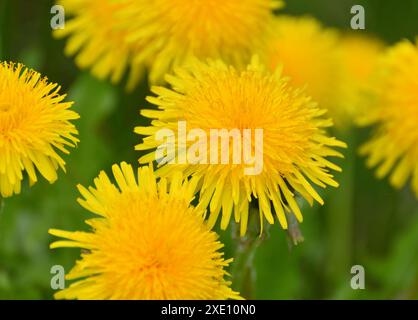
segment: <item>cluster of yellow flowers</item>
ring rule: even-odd
[[[76,55],[76,63],[82,68],[89,68],[95,76],[118,82],[129,68],[128,87],[133,89],[146,69],[151,84],[161,84],[152,88],[153,95],[146,99],[158,109],[142,110],[143,116],[153,119],[150,126],[136,128],[135,132],[146,137],[135,149],[152,151],[141,157],[137,176],[131,165],[124,163],[112,167],[114,184],[103,171],[94,181],[95,187],[78,187],[83,198],[78,200],[81,205],[99,217],[86,221],[92,232],[73,232],[51,229],[50,233],[63,239],[53,243],[50,247],[78,247],[84,249],[80,259],[66,278],[75,282],[69,287],[57,293],[56,298],[74,299],[238,299],[240,295],[231,289],[225,269],[233,259],[224,260],[217,234],[211,230],[220,216],[220,227],[225,230],[232,219],[240,225],[241,237],[246,234],[251,205],[257,204],[260,224],[278,221],[283,229],[288,229],[288,216],[293,215],[301,223],[302,215],[296,196],[303,198],[310,204],[325,203],[314,187],[338,186],[331,171],[342,171],[328,157],[343,157],[337,149],[347,145],[331,136],[328,129],[335,123],[339,129],[346,129],[353,119],[364,125],[375,124],[376,130],[372,139],[360,151],[369,156],[368,165],[378,167],[378,176],[384,176],[394,167],[391,183],[400,188],[412,175],[412,185],[418,197],[418,82],[415,76],[418,71],[418,47],[406,40],[387,50],[380,41],[364,36],[342,35],[334,30],[325,28],[315,19],[307,17],[274,16],[274,10],[282,6],[282,2],[273,0],[154,0],[60,0],[71,17],[64,29],[55,31],[56,37],[67,37],[66,54]],[[65,164],[55,149],[67,153],[65,147],[77,144],[77,131],[70,121],[78,117],[55,84],[50,84],[35,71],[29,71],[19,64],[1,63],[0,70],[0,189],[3,198],[19,192],[24,170],[28,175],[30,183],[36,182],[36,169],[50,182],[55,181],[57,168]],[[259,175],[244,175],[242,164],[164,164],[154,171],[152,163],[156,158],[155,150],[160,144],[155,135],[163,128],[174,129],[179,121],[186,121],[189,128],[207,133],[214,128],[263,129],[263,169]]]

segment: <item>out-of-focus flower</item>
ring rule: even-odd
[[[378,167],[376,172],[379,179],[390,174],[390,182],[394,187],[399,188],[403,186],[410,177],[412,188],[418,198],[418,77],[418,49],[417,45],[405,40],[390,48],[381,59],[377,68],[377,72],[373,79],[372,89],[371,93],[373,98],[370,106],[358,122],[363,125],[375,125],[373,137],[359,150],[362,154],[368,156],[367,163],[368,167]]]
[[[346,93],[342,97],[341,102],[345,104],[345,108],[352,119],[356,119],[364,110],[366,103],[368,87],[369,83],[378,63],[380,56],[384,50],[385,46],[381,41],[376,38],[370,36],[354,34],[343,35],[340,41],[340,45],[344,68],[345,84],[344,89]]]
[[[173,67],[186,64],[193,55],[200,58],[221,58],[235,65],[246,65],[249,61],[253,52],[259,50],[263,46],[273,18],[272,10],[281,7],[283,3],[279,0],[159,0],[149,1],[127,0],[128,4],[123,12],[128,32],[127,42],[141,46],[141,50],[135,51],[134,63],[144,63],[148,65],[150,82],[154,83],[162,80],[164,74],[171,71]]]
[[[268,67],[273,70],[279,66],[283,68],[283,75],[290,77],[290,83],[296,87],[306,87],[307,92],[320,106],[329,110],[329,113],[338,127],[344,125],[347,116],[342,104],[343,84],[343,65],[338,45],[338,34],[335,30],[323,27],[316,19],[309,17],[295,17],[280,15],[275,18],[273,36],[269,39],[267,48],[263,59]]]
[[[75,137],[78,133],[75,127],[70,121],[79,118],[78,114],[70,109],[72,102],[63,102],[66,95],[59,95],[60,87],[54,83],[50,83],[37,72],[27,69],[21,64],[2,62],[0,66],[0,193],[2,197],[8,197],[21,192],[21,182],[24,177],[23,172],[27,173],[31,185],[37,181],[37,171],[52,184],[57,178],[56,172],[59,166],[65,171],[65,162],[57,152],[58,150],[64,153],[68,153],[67,147],[74,147],[79,140]]]
[[[59,4],[63,5],[72,17],[66,24],[64,29],[55,31],[57,37],[69,36],[65,52],[70,55],[76,55],[76,63],[82,68],[90,67],[93,74],[100,78],[111,77],[113,82],[118,82],[126,69],[130,66],[131,72],[128,88],[134,88],[145,66],[149,68],[149,78],[152,83],[161,81],[165,73],[171,71],[173,67],[185,64],[194,56],[202,58],[222,58],[236,65],[245,65],[250,59],[253,52],[261,50],[269,33],[274,9],[280,8],[284,3],[280,0],[152,0],[59,0]]]
[[[92,74],[100,79],[110,78],[113,83],[119,82],[124,75],[125,71],[129,69],[130,74],[127,86],[130,90],[137,84],[143,72],[143,65],[133,63],[132,59],[133,53],[138,47],[135,43],[126,43],[126,30],[120,26],[124,23],[120,14],[123,8],[127,6],[126,0],[60,0],[56,2],[65,7],[66,13],[72,18],[68,18],[63,29],[58,29],[54,31],[54,35],[58,38],[68,37],[65,49],[66,54],[72,56],[76,56],[75,61],[78,67],[91,69]]]
[[[248,164],[231,159],[235,157],[236,145],[229,140],[228,149],[219,143],[219,149],[211,144],[206,151],[207,156],[215,150],[220,154],[227,149],[229,162],[224,164],[211,161],[181,164],[178,155],[172,164],[167,164],[158,169],[157,173],[162,176],[169,175],[172,170],[177,169],[200,180],[200,207],[206,207],[210,204],[209,226],[213,226],[222,210],[221,228],[226,229],[234,211],[235,222],[240,222],[242,235],[246,233],[250,202],[258,200],[261,224],[266,219],[270,224],[274,223],[274,210],[282,227],[286,229],[288,225],[284,211],[297,215],[297,220],[302,221],[302,215],[295,199],[295,193],[302,195],[311,205],[314,199],[322,205],[323,201],[310,182],[322,187],[327,185],[338,186],[328,169],[339,170],[341,169],[325,158],[329,156],[342,156],[333,147],[345,147],[344,143],[327,136],[324,128],[332,125],[332,121],[322,117],[325,112],[301,90],[290,87],[286,79],[282,77],[279,68],[273,73],[266,71],[255,57],[245,71],[238,71],[218,60],[205,63],[197,61],[189,67],[178,69],[175,75],[165,77],[173,88],[153,87],[151,91],[158,96],[146,98],[160,110],[141,110],[144,116],[154,119],[151,127],[136,127],[136,133],[148,136],[136,148],[140,150],[147,150],[159,147],[162,140],[156,137],[160,130],[171,129],[176,137],[176,149],[180,146],[177,130],[178,121],[184,121],[189,129],[201,130],[209,138],[213,129],[222,130],[239,130],[239,137],[242,145],[250,145],[252,155],[262,151],[262,170],[258,174],[246,175],[245,170]],[[142,157],[139,162],[148,162],[156,159],[157,154],[153,152]],[[254,131],[262,129],[263,140],[260,147]],[[247,129],[254,133],[249,137],[242,132]],[[187,147],[196,142],[188,139]]]
[[[224,260],[217,234],[209,229],[204,220],[204,210],[198,209],[190,205],[195,193],[196,179],[183,181],[181,173],[176,174],[169,184],[164,178],[157,182],[151,167],[138,168],[138,181],[131,166],[123,162],[119,165],[114,165],[112,169],[117,185],[113,184],[105,173],[101,172],[95,180],[95,188],[77,187],[84,198],[78,200],[83,207],[99,216],[85,222],[92,227],[92,232],[71,232],[53,229],[48,232],[64,239],[53,243],[50,248],[65,247],[78,247],[86,250],[67,276],[68,280],[77,281],[54,295],[58,299],[218,299],[239,298],[238,294],[229,289],[230,283],[224,279],[227,273],[224,269],[232,260]]]

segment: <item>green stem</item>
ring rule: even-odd
[[[240,237],[240,227],[236,224],[233,225],[233,238],[236,244],[236,249],[234,257],[234,263],[232,269],[233,288],[237,291],[246,299],[255,299],[255,290],[256,272],[254,266],[254,257],[258,248],[264,239],[268,238],[269,234],[270,225],[268,222],[264,222],[263,227],[263,233],[261,233],[259,210],[256,204],[258,202],[251,202],[252,206],[250,208],[247,232],[244,237]],[[303,242],[304,239],[297,220],[293,213],[286,213],[288,224],[287,232],[289,244],[289,248]]]
[[[254,257],[257,249],[265,238],[270,224],[266,222],[263,227],[264,227],[263,234],[260,234],[260,225],[258,208],[250,208],[248,226],[246,236],[240,237],[239,233],[239,225],[234,225],[233,235],[236,245],[236,249],[234,257],[234,262],[232,270],[232,276],[234,289],[238,291],[244,299],[254,299],[255,297],[254,291],[255,287],[256,273],[254,266]]]
[[[326,208],[328,243],[328,284],[330,288],[334,288],[349,272],[352,255],[351,245],[352,241],[351,234],[352,234],[353,214],[354,169],[356,149],[356,135],[354,129],[349,132],[338,132],[339,139],[344,141],[349,145],[345,153],[345,158],[340,166],[343,168],[343,172],[335,176],[340,185],[338,189],[332,191],[327,203]]]
[[[4,199],[0,194],[0,219],[3,212],[4,208],[5,201],[4,203]]]

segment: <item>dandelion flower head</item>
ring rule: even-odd
[[[227,274],[225,269],[232,260],[224,260],[217,234],[209,229],[204,220],[204,211],[190,205],[196,185],[196,179],[183,181],[180,173],[168,184],[166,178],[157,182],[151,167],[138,168],[137,179],[131,166],[125,163],[111,167],[116,184],[111,182],[107,175],[102,171],[95,180],[95,187],[78,187],[83,198],[78,201],[84,207],[98,216],[85,222],[93,229],[89,232],[72,232],[53,229],[49,233],[64,239],[51,244],[51,248],[64,247],[76,247],[84,249],[81,257],[67,276],[67,280],[75,280],[70,286],[56,293],[55,298],[60,299],[217,299],[239,298],[238,294],[229,289],[230,283],[224,279]]]
[[[385,47],[381,41],[371,36],[352,34],[343,35],[340,41],[341,54],[343,59],[345,76],[344,80],[346,84],[344,88],[346,92],[343,99],[348,113],[352,120],[361,115],[364,110],[364,106],[367,102],[367,95],[369,84],[377,66],[381,55]]]
[[[123,20],[120,13],[127,5],[125,0],[60,0],[56,2],[63,6],[68,17],[63,28],[54,31],[54,36],[58,38],[67,38],[65,49],[65,53],[70,56],[75,56],[75,61],[78,67],[82,69],[90,69],[92,74],[99,79],[105,79],[109,78],[114,83],[120,82],[125,73],[129,70],[129,76],[127,86],[128,89],[133,89],[140,79],[143,72],[143,66],[133,63],[132,59],[133,53],[137,48],[136,44],[132,43],[127,43],[125,40],[127,33],[125,29],[121,27]]]
[[[60,88],[57,84],[48,82],[47,78],[43,78],[39,73],[26,68],[21,64],[2,62],[0,66],[0,196],[5,197],[20,193],[22,180],[26,171],[31,185],[37,181],[37,171],[52,184],[57,178],[57,170],[60,166],[65,171],[65,162],[58,152],[68,153],[67,147],[74,147],[79,140],[75,137],[78,133],[71,121],[79,118],[78,114],[70,109],[72,102],[64,102],[66,95],[59,94]]]
[[[264,44],[266,36],[269,32],[273,15],[272,11],[282,6],[282,1],[274,0],[158,0],[152,1],[136,0],[128,0],[127,5],[123,12],[128,32],[127,41],[139,45],[142,49],[135,51],[134,63],[143,63],[148,65],[150,83],[160,82],[163,78],[164,74],[171,71],[173,67],[186,64],[191,57],[206,58],[221,58],[235,65],[247,64],[253,52],[259,50]]]
[[[298,17],[279,15],[275,19],[273,28],[274,32],[272,37],[270,37],[264,55],[265,64],[272,70],[280,66],[283,68],[283,74],[289,77],[292,85],[296,87],[306,87],[307,93],[324,108],[328,110],[330,116],[334,121],[337,126],[344,125],[346,114],[340,103],[343,86],[342,62],[338,45],[338,34],[335,30],[323,27],[320,22],[313,18],[308,16]]]
[[[90,68],[93,74],[100,79],[110,77],[114,83],[119,82],[126,70],[131,69],[127,87],[132,90],[138,82],[145,66],[149,68],[149,78],[152,83],[161,81],[165,73],[171,70],[173,66],[185,64],[191,57],[196,56],[201,58],[210,57],[216,58],[221,57],[235,64],[247,63],[252,53],[261,49],[269,32],[273,15],[272,11],[284,5],[281,0],[156,0],[60,0],[56,2],[63,6],[71,18],[67,21],[64,28],[54,31],[58,38],[68,37],[65,50],[68,55],[75,55],[77,65],[81,68]]]
[[[226,229],[232,216],[240,223],[242,236],[246,232],[250,201],[258,201],[261,224],[266,219],[271,225],[275,219],[272,212],[275,212],[282,227],[287,228],[285,211],[294,213],[298,220],[302,222],[302,215],[295,199],[295,193],[299,194],[312,204],[314,199],[322,204],[323,200],[313,187],[312,183],[321,187],[338,185],[329,169],[340,171],[339,167],[327,160],[327,156],[343,156],[333,147],[344,147],[346,144],[326,135],[325,128],[332,125],[332,121],[323,116],[326,111],[322,109],[308,96],[301,90],[292,88],[281,74],[279,68],[273,73],[266,70],[255,57],[245,71],[238,71],[219,60],[205,63],[197,61],[188,68],[179,68],[174,75],[165,77],[172,88],[153,86],[152,91],[156,96],[148,97],[148,101],[157,106],[159,110],[142,110],[142,115],[154,119],[149,127],[137,127],[135,131],[139,134],[146,136],[141,144],[137,145],[137,150],[148,150],[157,148],[161,143],[156,136],[159,130],[167,128],[177,134],[178,121],[185,121],[188,129],[201,129],[209,136],[212,129],[240,130],[251,129],[253,133],[256,129],[263,129],[263,171],[256,175],[246,175],[244,169],[245,163],[237,164],[232,162],[215,164],[206,162],[180,164],[177,160],[160,167],[155,173],[166,177],[174,169],[183,171],[187,175],[199,178],[200,207],[210,206],[209,226],[213,226],[222,211],[221,228]],[[149,162],[156,159],[156,153],[153,151],[140,158],[140,162]],[[255,134],[247,138],[241,134],[242,141],[251,138],[252,154],[256,153]],[[231,159],[234,148],[230,140],[229,156]],[[207,149],[205,154],[210,154],[211,150]],[[219,153],[223,152],[219,144]]]
[[[371,93],[373,97],[370,106],[358,122],[363,125],[374,125],[373,134],[369,141],[362,146],[360,152],[367,157],[367,166],[377,168],[376,174],[380,178],[390,175],[390,184],[397,188],[404,186],[409,179],[415,193],[418,198],[418,83],[417,79],[418,69],[418,45],[405,40],[388,49],[377,66],[377,73],[374,77]]]

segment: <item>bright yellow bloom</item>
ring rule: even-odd
[[[195,56],[199,58],[221,58],[235,65],[247,64],[251,57],[252,53],[262,47],[273,16],[272,10],[282,6],[282,0],[155,0],[127,0],[128,4],[123,13],[126,23],[126,28],[129,29],[128,42],[137,44],[143,48],[135,52],[135,63],[144,62],[149,66],[150,72],[149,78],[152,83],[162,80],[164,74],[172,70],[172,67],[186,64],[190,57]]]
[[[59,166],[65,171],[65,162],[57,152],[59,150],[64,153],[68,153],[66,147],[74,147],[79,140],[75,137],[78,133],[75,127],[70,121],[79,118],[78,114],[70,110],[72,102],[63,102],[65,95],[59,95],[60,87],[54,83],[48,83],[47,78],[42,78],[40,74],[32,70],[26,69],[23,65],[3,62],[0,66],[0,193],[2,197],[8,197],[15,193],[20,193],[22,181],[24,177],[23,172],[26,171],[31,185],[37,181],[36,169],[52,184],[57,178],[56,170]]]
[[[142,115],[155,119],[150,127],[137,127],[135,131],[140,134],[149,136],[135,149],[140,150],[154,149],[162,143],[156,136],[158,130],[167,128],[175,133],[177,142],[177,131],[178,121],[186,121],[188,129],[202,129],[209,137],[211,129],[241,130],[250,129],[253,133],[257,129],[263,129],[263,171],[257,175],[246,175],[243,168],[247,165],[229,162],[229,164],[180,163],[168,164],[158,169],[157,173],[162,176],[169,175],[172,170],[177,169],[200,179],[200,206],[205,207],[210,203],[209,225],[213,226],[222,210],[221,228],[225,229],[228,225],[233,211],[235,220],[241,223],[241,235],[245,234],[247,225],[250,200],[258,199],[261,224],[265,217],[270,224],[274,223],[271,203],[282,227],[287,229],[286,211],[294,213],[300,222],[302,217],[293,189],[312,204],[314,199],[322,204],[323,200],[311,185],[310,181],[321,187],[337,185],[328,169],[341,170],[325,158],[329,156],[342,156],[333,147],[345,147],[344,143],[327,136],[324,128],[332,125],[332,121],[321,116],[326,112],[300,90],[291,88],[278,69],[273,74],[267,71],[255,59],[244,71],[240,72],[220,61],[204,63],[197,61],[189,67],[177,70],[176,75],[165,77],[173,88],[153,87],[152,91],[157,97],[147,97],[148,101],[158,106],[159,110],[142,110]],[[251,140],[252,154],[256,153],[255,134],[248,138],[240,133],[242,140]],[[141,158],[140,162],[153,161],[157,156],[153,152]],[[230,139],[229,158],[232,159],[233,149]],[[209,154],[213,150],[208,149],[205,153]],[[193,141],[188,141],[188,147]]]
[[[345,86],[346,94],[343,99],[346,106],[345,108],[354,120],[364,110],[365,98],[366,100],[365,93],[369,84],[371,77],[375,70],[380,56],[384,49],[384,44],[377,39],[369,36],[354,34],[344,35],[340,41],[341,52],[344,65],[345,77]]]
[[[411,178],[412,187],[418,198],[418,83],[417,79],[418,71],[418,46],[405,40],[390,48],[378,65],[372,93],[374,97],[372,104],[359,123],[366,125],[375,125],[375,130],[372,138],[361,149],[361,153],[368,156],[367,164],[371,167],[378,167],[377,175],[380,179],[390,173],[390,183],[395,187],[400,188]]]
[[[101,79],[110,78],[113,83],[119,82],[127,69],[130,69],[130,77],[128,81],[128,88],[132,89],[138,82],[142,73],[143,66],[133,63],[132,60],[133,51],[137,49],[137,44],[130,44],[125,41],[126,31],[120,25],[123,21],[123,17],[120,17],[121,10],[126,7],[126,0],[60,0],[56,2],[65,7],[66,14],[70,16],[65,23],[65,28],[54,31],[54,35],[59,38],[68,37],[67,43],[65,49],[65,53],[71,56],[76,55],[75,63],[81,68],[90,68],[93,75]]]
[[[111,77],[113,82],[118,82],[128,67],[132,70],[127,88],[133,88],[138,81],[145,66],[149,68],[149,80],[154,83],[161,80],[166,72],[171,71],[174,66],[186,64],[193,56],[204,58],[208,57],[225,59],[235,65],[246,64],[254,51],[260,50],[265,44],[266,36],[269,32],[273,15],[272,11],[284,5],[280,0],[122,0],[58,0],[59,4],[63,5],[67,12],[72,18],[67,21],[64,29],[54,31],[57,37],[68,37],[66,51],[67,55],[77,55],[76,62],[80,68],[91,68],[94,75],[100,78]]]
[[[309,17],[278,16],[275,20],[274,27],[274,35],[270,39],[264,57],[266,65],[273,70],[278,66],[282,66],[284,75],[290,77],[290,83],[296,87],[306,87],[307,93],[324,108],[328,109],[330,115],[338,126],[344,125],[346,115],[341,106],[341,97],[343,89],[343,84],[342,63],[338,46],[338,34],[333,29],[325,29],[316,19]]]
[[[101,172],[95,180],[95,188],[78,186],[83,198],[78,200],[83,207],[99,216],[85,222],[92,228],[92,232],[71,232],[52,229],[49,233],[66,239],[52,244],[50,248],[65,247],[79,247],[86,251],[81,254],[81,258],[67,276],[67,280],[78,280],[54,296],[58,299],[217,299],[240,298],[229,288],[230,282],[223,279],[227,274],[224,269],[232,260],[224,260],[223,253],[219,251],[223,246],[218,240],[217,234],[209,229],[204,220],[204,211],[190,205],[195,193],[196,179],[183,181],[181,173],[177,173],[169,185],[164,178],[157,183],[151,167],[138,168],[138,182],[131,166],[123,162],[112,167],[117,186],[113,184],[105,173]]]

